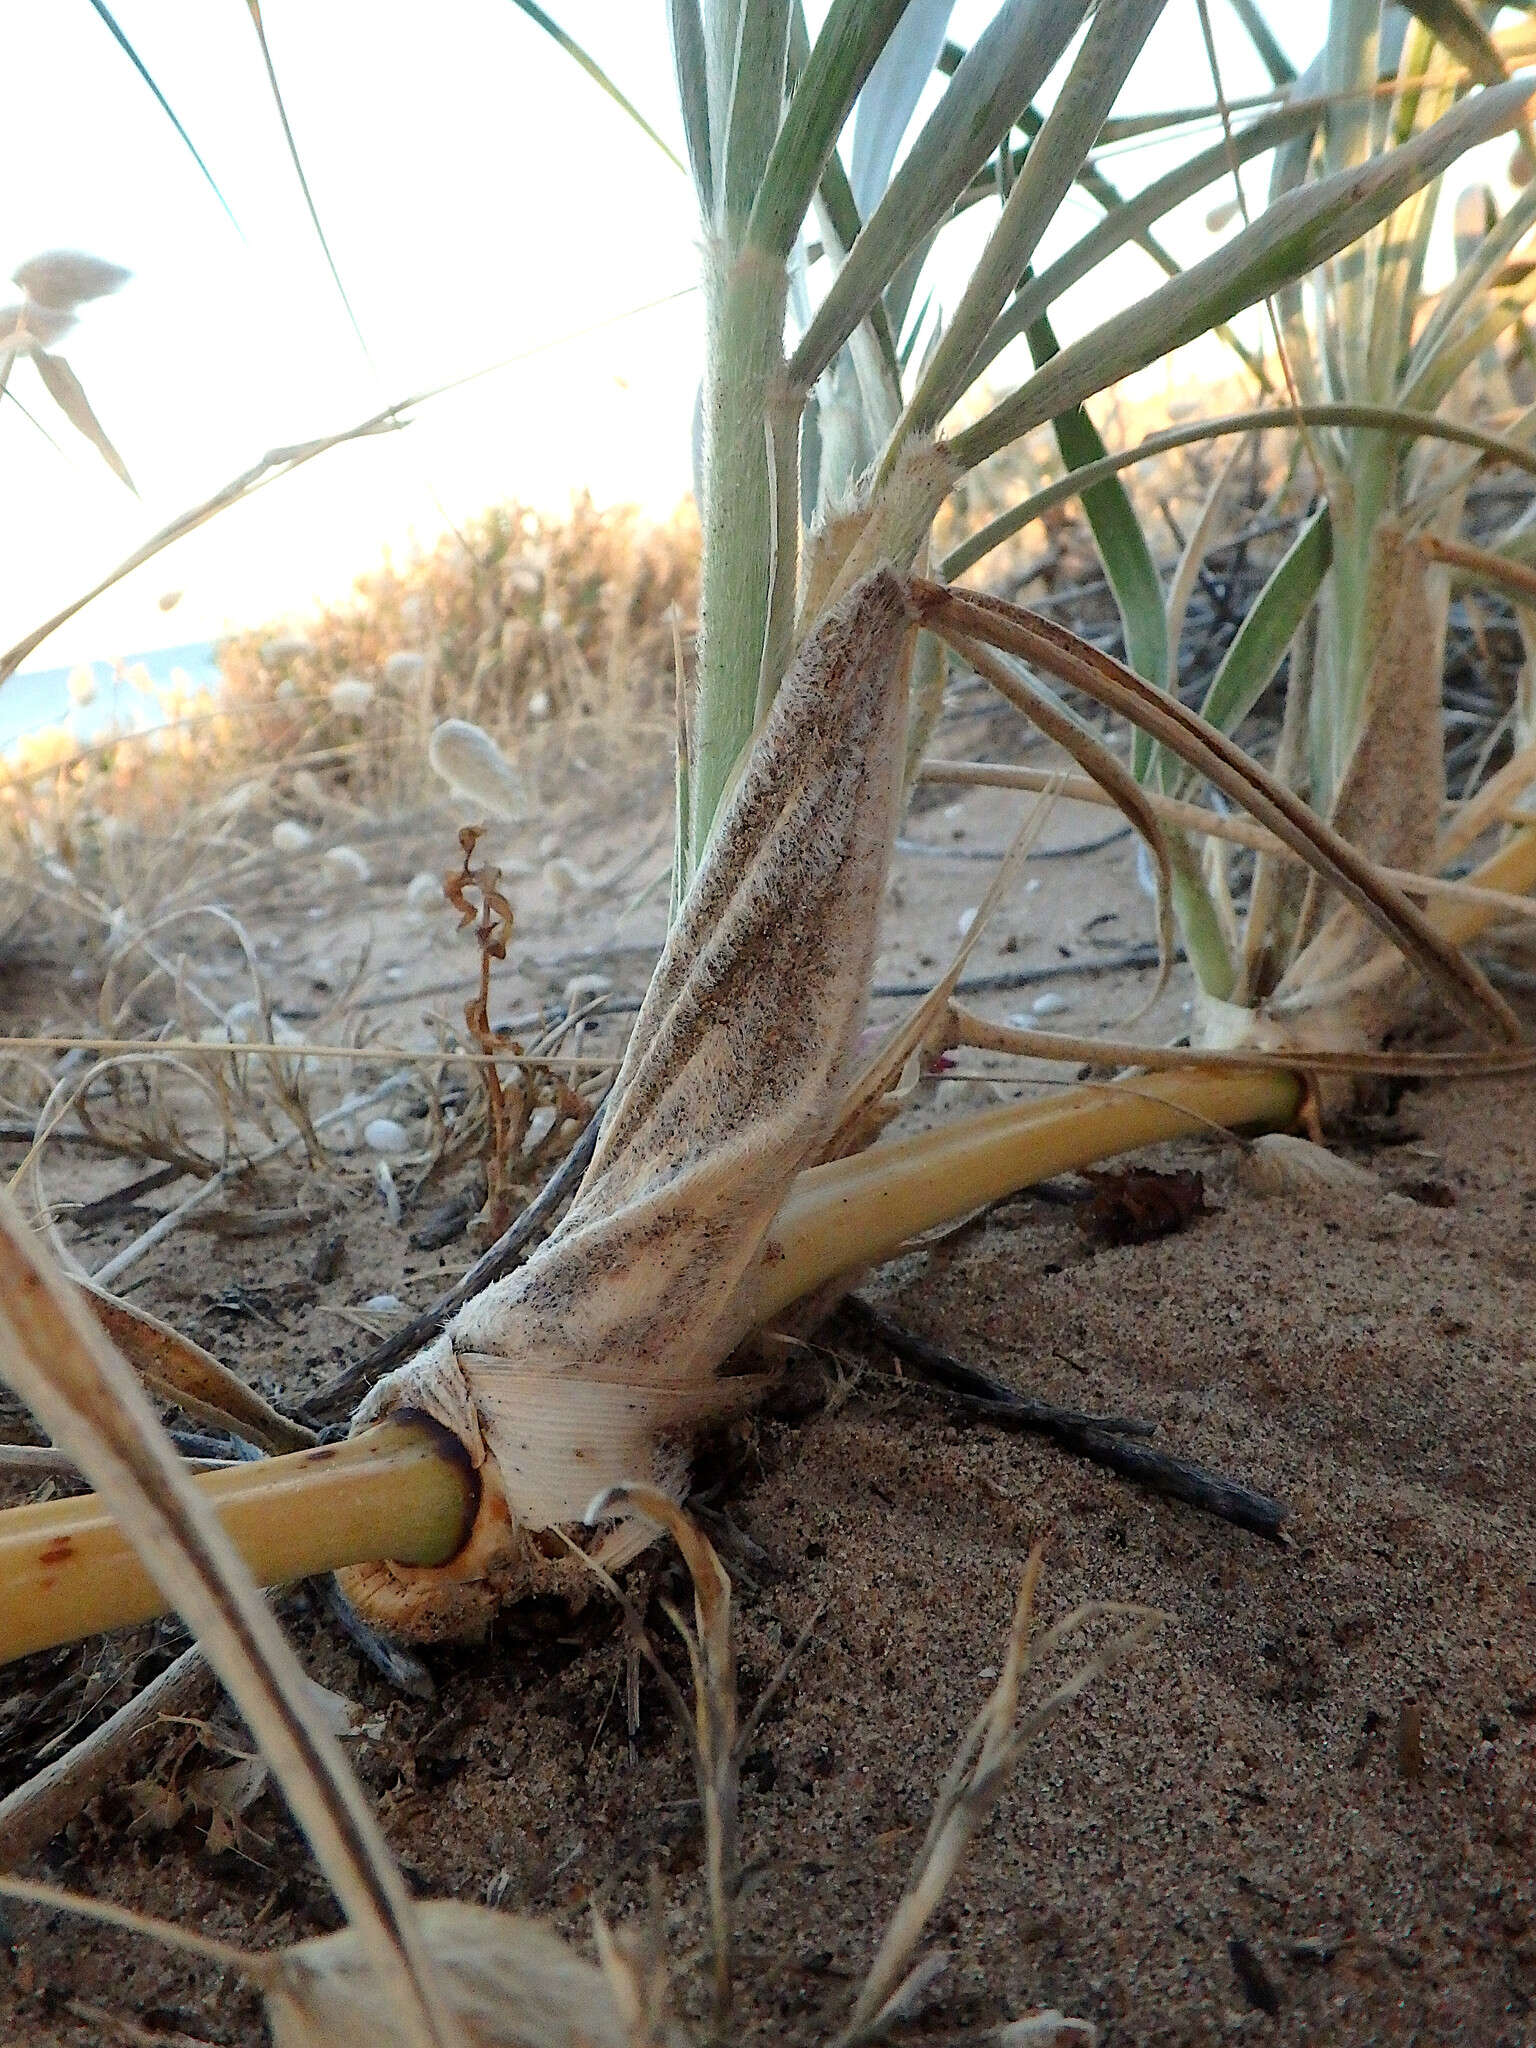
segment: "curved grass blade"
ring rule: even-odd
[[[1412,141],[1380,157],[1286,193],[1211,256],[1068,347],[1044,370],[950,442],[951,453],[964,470],[974,467],[1030,430],[1287,285],[1337,254],[1447,168],[1462,152],[1519,124],[1532,89],[1524,78],[1471,95]]]
[[[1378,868],[1218,731],[1076,635],[1003,600],[959,592],[914,577],[909,586],[925,627],[951,641],[957,636],[982,640],[1043,669],[1141,726],[1292,847],[1315,872],[1347,898],[1414,965],[1454,1012],[1475,1028],[1518,1044],[1522,1035],[1518,1018],[1487,980],[1396,886],[1384,881]]]
[[[279,1453],[310,1447],[316,1440],[314,1432],[285,1416],[201,1346],[144,1309],[115,1296],[86,1279],[75,1282],[109,1336],[159,1397],[195,1416],[240,1435],[268,1452]]]
[[[533,0],[513,0],[513,4],[548,35],[610,98],[655,145],[680,172],[686,168],[670,147],[590,54]],[[701,34],[696,47],[691,41],[688,23],[684,22],[684,48],[703,47]],[[685,90],[685,127],[689,116]],[[680,11],[675,3],[672,12],[674,16]],[[697,21],[697,6],[691,10]]]
[[[986,524],[942,560],[940,573],[949,580],[964,573],[1044,512],[1075,497],[1094,484],[1140,462],[1188,445],[1233,434],[1279,428],[1293,431],[1297,424],[1362,428],[1409,439],[1437,439],[1477,450],[1486,459],[1505,463],[1536,477],[1536,453],[1510,437],[1495,435],[1436,414],[1415,413],[1398,407],[1324,403],[1282,408],[1265,408],[1166,429],[1033,493]]]
[[[245,240],[244,233],[207,165],[155,80],[103,0],[88,0],[91,6],[135,68],[173,126],[236,232]]]
[[[1152,1002],[1162,993],[1176,949],[1173,919],[1174,865],[1162,824],[1139,781],[1058,697],[1033,678],[1015,673],[975,637],[940,629],[945,640],[1049,739],[1066,751],[1127,819],[1144,842],[1155,868],[1159,975]]]
[[[1307,522],[1247,613],[1216,671],[1201,707],[1201,716],[1219,731],[1230,735],[1254,706],[1275,675],[1331,564],[1333,547],[1330,517],[1326,505]]]

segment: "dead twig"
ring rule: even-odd
[[[46,1844],[112,1782],[120,1778],[129,1763],[157,1736],[163,1718],[203,1714],[217,1689],[217,1681],[201,1650],[193,1645],[100,1726],[0,1801],[0,1868],[16,1869]]]
[[[942,1390],[953,1408],[996,1426],[1045,1435],[1067,1450],[1150,1489],[1271,1540],[1280,1540],[1289,1509],[1273,1498],[1158,1449],[1139,1438],[1147,1426],[1116,1417],[1097,1418],[1030,1401],[1002,1382],[956,1359],[891,1320],[855,1296],[843,1304],[861,1328]]]

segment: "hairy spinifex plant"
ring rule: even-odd
[[[1443,290],[1430,294],[1424,282],[1439,189],[1432,183],[1413,195],[1348,251],[1278,294],[1285,354],[1303,405],[1342,411],[1307,430],[1306,455],[1316,467],[1325,499],[1260,597],[1207,697],[1206,715],[1230,731],[1269,681],[1283,645],[1294,640],[1279,771],[1353,842],[1384,866],[1433,875],[1478,835],[1464,823],[1449,847],[1441,845],[1445,788],[1441,703],[1450,576],[1436,564],[1454,547],[1477,457],[1352,422],[1349,407],[1453,419],[1477,405],[1470,386],[1493,344],[1520,320],[1534,289],[1530,272],[1507,266],[1536,221],[1536,197],[1528,186],[1501,223],[1458,247],[1458,272]],[[1206,995],[1226,1004],[1212,1028],[1276,1043],[1373,1045],[1400,1016],[1401,998],[1354,918],[1334,912],[1298,870],[1261,855],[1244,931],[1217,956],[1194,953]],[[1342,6],[1333,11],[1325,46],[1294,91],[1328,90],[1337,101],[1316,138],[1291,140],[1277,151],[1270,189],[1277,194],[1370,160],[1392,140],[1424,130],[1467,89],[1467,66],[1483,78],[1503,75],[1504,59],[1475,9],[1452,22],[1432,10]],[[1519,892],[1536,880],[1536,839],[1517,833],[1483,880]],[[1145,759],[1174,795],[1188,794],[1187,777]],[[1533,420],[1527,412],[1505,431],[1526,443]]]
[[[1065,682],[1133,722],[1160,752],[1253,813],[1266,848],[1303,863],[1422,972],[1462,1018],[1505,1040],[1517,1034],[1509,1009],[1393,876],[1168,693],[1168,639],[1131,637],[1129,669],[1025,612],[927,579],[932,522],[961,478],[1022,435],[1052,420],[1080,431],[1093,393],[1310,273],[1424,188],[1466,147],[1519,125],[1528,91],[1518,79],[1457,94],[1419,133],[1286,192],[1219,251],[1052,355],[1042,325],[1059,293],[1240,156],[1313,134],[1330,102],[1299,98],[1118,212],[1036,276],[1029,266],[1161,10],[1157,0],[1008,0],[960,62],[897,169],[890,169],[944,29],[943,11],[886,0],[835,0],[813,43],[789,0],[673,0],[672,17],[690,158],[703,216],[709,342],[699,441],[704,552],[697,678],[681,722],[675,917],[584,1181],[564,1222],[528,1263],[475,1298],[362,1408],[353,1445],[328,1467],[310,1452],[295,1485],[344,1498],[348,1462],[401,1463],[394,1505],[310,1523],[299,1568],[287,1496],[263,1525],[262,1495],[285,1481],[282,1460],[241,1477],[243,1546],[263,1577],[346,1564],[356,1600],[387,1625],[424,1636],[481,1627],[499,1599],[586,1583],[565,1535],[600,1486],[631,1480],[678,1492],[694,1432],[753,1403],[772,1375],[750,1338],[913,1235],[1033,1178],[1209,1123],[1287,1124],[1304,1086],[1289,1059],[1248,1051],[1238,1063],[1125,1083],[953,1123],[897,1146],[869,1145],[925,1041],[975,1027],[945,1014],[945,991],[867,1060],[857,1054],[889,851],[942,695],[947,647],[985,674],[1133,818],[1169,892],[1182,871],[1163,827],[1168,791],[1141,787],[1055,693]],[[918,358],[909,311],[923,253],[996,158],[1008,193],[986,248],[934,344]],[[64,1558],[77,1509],[68,1503],[9,1519],[11,1584],[48,1589],[43,1641],[80,1628]],[[1036,373],[947,441],[938,431],[1017,332],[1042,341]],[[592,1542],[605,1569],[651,1540],[652,1522],[617,1509]],[[813,304],[804,259],[811,215],[832,279]],[[1519,442],[1472,441],[1536,468]],[[851,168],[836,146],[858,101]],[[1033,104],[1058,65],[1065,72],[1044,115]],[[397,1535],[408,1501],[417,1509],[409,1555]]]
[[[1244,720],[1292,653],[1277,773],[1359,848],[1411,887],[1446,933],[1465,941],[1536,881],[1536,835],[1515,830],[1465,890],[1443,877],[1531,778],[1518,761],[1445,831],[1441,695],[1449,579],[1440,562],[1518,594],[1517,540],[1478,550],[1457,541],[1468,482],[1496,449],[1518,460],[1529,441],[1529,412],[1496,436],[1468,425],[1473,374],[1530,302],[1533,275],[1517,257],[1536,217],[1529,187],[1502,220],[1459,242],[1457,275],[1435,294],[1424,284],[1439,183],[1430,180],[1344,251],[1275,294],[1302,471],[1321,485],[1321,499],[1250,611],[1204,692],[1203,716],[1228,734]],[[1202,993],[1201,1019],[1210,1042],[1310,1051],[1372,1049],[1403,1016],[1401,963],[1381,952],[1353,912],[1331,909],[1318,884],[1280,849],[1188,810],[1202,778],[1142,735],[1135,741],[1134,770],[1168,828],[1179,926]],[[1295,79],[1261,38],[1293,114],[1312,107],[1319,117],[1276,137],[1272,198],[1378,161],[1382,150],[1427,130],[1480,79],[1504,79],[1510,35],[1491,36],[1476,13],[1378,6],[1335,7],[1323,52]],[[1150,680],[1173,682],[1183,604],[1209,535],[1202,520],[1166,599],[1113,462],[1080,426],[1062,445],[1074,464],[1136,664]],[[1056,486],[1016,506],[952,553],[945,568],[959,573],[1061,494]],[[1257,870],[1241,929],[1230,902],[1225,857],[1228,837],[1258,851]],[[1154,436],[1141,454],[1265,423],[1255,412]],[[983,777],[936,763],[928,772],[957,780]],[[1248,154],[1237,137],[1225,153],[1232,171]]]

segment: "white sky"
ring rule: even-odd
[[[9,403],[0,408],[0,645],[8,644],[179,512],[275,446],[341,427],[395,398],[556,338],[693,283],[696,227],[690,182],[507,0],[264,0],[266,28],[310,185],[376,366],[363,358],[316,245],[287,157],[246,7],[235,0],[115,0],[114,12],[207,160],[247,236],[236,235],[158,107],[85,0],[53,0],[0,15],[5,114],[0,126],[0,275],[46,247],[81,247],[134,270],[121,294],[84,308],[79,329],[60,344],[143,492],[134,500],[43,396],[31,364],[18,364],[11,386],[60,444],[55,451]],[[342,591],[381,554],[502,496],[560,508],[576,490],[665,512],[688,490],[688,424],[700,365],[700,303],[693,295],[552,349],[422,410],[406,432],[337,452],[229,514],[100,602],[31,657],[35,667],[206,637]],[[682,154],[662,0],[553,0],[552,9]],[[1185,105],[1210,97],[1195,0],[1171,0],[1124,104]],[[1321,34],[1325,0],[1297,0],[1273,13],[1292,59],[1308,57]],[[1227,91],[1237,96],[1267,83],[1229,17],[1216,8]],[[1204,199],[1168,230],[1177,252],[1205,254]],[[1123,158],[1115,174],[1132,190],[1162,166],[1148,150]],[[966,41],[990,6],[959,0],[951,30]],[[1059,237],[1080,233],[1095,211],[1075,199]],[[182,606],[161,616],[155,599],[184,587]]]

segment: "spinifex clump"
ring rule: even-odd
[[[997,8],[896,163],[941,45],[945,10],[834,0],[814,41],[782,0],[673,0],[671,16],[690,165],[700,203],[709,325],[698,477],[704,545],[696,690],[680,692],[676,922],[627,1054],[599,1151],[567,1221],[525,1269],[478,1299],[364,1411],[427,1409],[462,1443],[483,1486],[474,1537],[447,1577],[419,1580],[379,1568],[358,1589],[383,1615],[428,1630],[476,1624],[501,1591],[574,1581],[557,1531],[602,1483],[636,1477],[678,1484],[692,1431],[754,1399],[763,1376],[728,1367],[744,1339],[815,1288],[1009,1185],[1213,1121],[1287,1122],[1304,1083],[1274,1057],[1001,1113],[817,1167],[849,1115],[867,1140],[895,1075],[852,1066],[894,822],[942,698],[948,647],[978,665],[1127,810],[1170,874],[1166,791],[1140,790],[1051,692],[1051,680],[1073,683],[1146,730],[1155,746],[1257,813],[1274,846],[1308,865],[1424,974],[1464,1020],[1508,1039],[1510,1012],[1400,884],[1170,697],[1168,641],[1141,679],[1038,620],[907,577],[926,563],[933,519],[968,472],[1048,421],[1082,429],[1092,395],[1324,265],[1432,183],[1462,151],[1524,122],[1527,85],[1446,76],[1420,127],[1367,156],[1324,149],[1324,175],[1287,190],[1215,253],[1065,347],[946,442],[936,434],[1018,332],[1039,336],[1058,296],[1239,160],[1284,143],[1306,154],[1336,112],[1329,96],[1299,97],[1137,197],[1037,273],[1038,248],[1075,179],[1105,190],[1089,156],[1135,58],[1158,22],[1161,0],[1009,0]],[[1001,209],[965,288],[936,336],[915,292],[927,251],[954,215],[1002,193]],[[961,1027],[941,996],[903,1057]],[[331,1557],[338,1565],[391,1554],[384,1523]],[[645,1539],[626,1525],[600,1541],[610,1560]],[[1479,446],[1530,466],[1522,446],[1473,434]],[[849,168],[837,152],[857,105]],[[1048,113],[1033,103],[1060,66]]]

